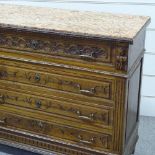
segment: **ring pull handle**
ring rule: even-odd
[[[85,145],[90,145],[94,143],[94,138],[93,137],[89,140],[88,141],[83,139],[83,138],[80,134],[78,137],[80,143],[87,144]]]
[[[81,115],[81,112],[79,111],[75,112],[79,115],[78,116],[81,120],[88,121],[94,121],[95,120],[95,116],[92,112],[89,116]]]

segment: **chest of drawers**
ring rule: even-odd
[[[24,149],[42,154],[88,155],[130,155],[134,150],[138,137],[138,130],[140,99],[140,93],[142,66],[144,51],[145,33],[146,27],[150,21],[149,17],[122,15],[116,15],[105,13],[98,13],[71,11],[35,7],[0,5],[1,14],[0,15],[0,143]]]

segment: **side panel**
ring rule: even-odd
[[[134,40],[134,44],[129,46],[128,59],[128,71],[130,71],[132,67],[136,65],[138,62],[139,64],[140,59],[143,57],[145,49],[144,44],[145,46],[145,31],[146,33],[145,27],[144,29],[140,31],[136,38]]]
[[[127,111],[126,128],[126,134],[125,141],[127,149],[129,149],[131,151],[135,150],[134,149],[134,148],[131,148],[132,145],[134,147],[137,139],[138,138],[137,131],[136,132],[139,119],[139,113],[140,95],[141,78],[142,64],[142,59],[140,64],[139,64],[134,72],[130,78],[129,77],[128,84],[128,100]],[[130,148],[129,147],[130,145]]]

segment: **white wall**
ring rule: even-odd
[[[151,116],[155,116],[155,0],[102,0],[58,0],[48,1],[42,0],[42,2],[37,1],[33,0],[25,1],[19,0],[21,1],[0,1],[2,3],[10,3],[26,5],[42,6],[49,7],[58,8],[62,8],[76,10],[80,10],[99,11],[106,12],[130,14],[143,15],[151,16],[152,20],[152,21],[147,30],[146,39],[146,50],[144,60],[143,80],[142,83],[141,104],[141,109],[140,114],[143,115]]]

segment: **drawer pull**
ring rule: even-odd
[[[80,135],[77,137],[79,138],[79,142],[85,144],[89,145],[94,143],[94,138],[91,138],[88,142],[87,140],[83,140],[82,136]]]
[[[94,61],[95,59],[96,58],[92,55],[94,54],[88,55],[83,55],[85,54],[81,55],[80,54],[81,59],[89,61]]]
[[[81,115],[81,112],[79,111],[75,112],[77,113],[79,118],[85,121],[94,121],[95,119],[94,114],[92,112],[89,116]]]
[[[95,88],[91,88],[90,90],[86,90],[82,89],[81,88],[80,93],[86,95],[91,96],[95,94]]]
[[[6,124],[6,118],[5,118],[1,120],[0,119],[0,124]]]
[[[41,79],[39,74],[36,74],[34,78],[36,82],[39,82],[40,80]]]
[[[41,101],[40,100],[36,100],[35,103],[36,107],[39,108],[41,107]]]

